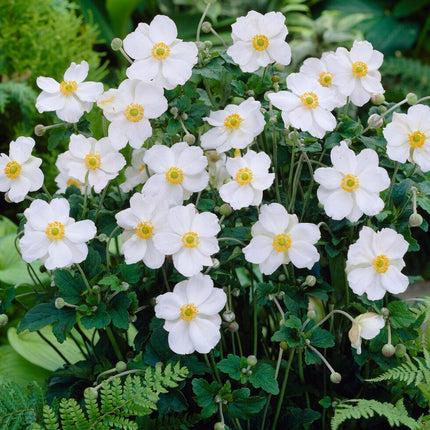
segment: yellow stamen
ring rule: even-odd
[[[292,242],[291,238],[289,234],[279,234],[274,237],[272,245],[274,249],[278,252],[284,252],[288,250],[291,246]]]
[[[242,118],[237,113],[233,113],[225,118],[224,122],[224,126],[232,130],[235,129],[239,128],[242,121]]]
[[[131,103],[131,104],[127,106],[126,110],[124,111],[124,115],[128,121],[133,122],[138,122],[143,119],[144,113],[144,109],[142,105],[135,103]]]
[[[4,169],[4,172],[6,176],[10,179],[15,179],[20,175],[21,171],[21,166],[18,162],[14,161],[9,161],[6,165]]]
[[[63,224],[61,222],[55,221],[56,222],[49,223],[45,231],[47,237],[51,240],[57,241],[62,239],[65,233],[65,229]]]
[[[186,233],[182,236],[182,241],[183,245],[187,248],[193,248],[199,245],[199,238],[197,233],[191,231]]]
[[[151,52],[153,57],[157,59],[158,60],[164,60],[168,57],[170,53],[170,49],[169,46],[164,43],[161,42],[154,45]]]
[[[69,96],[74,93],[77,89],[77,83],[74,81],[62,81],[60,85],[60,92],[65,95],[68,96]]]
[[[151,222],[140,222],[135,228],[136,233],[139,238],[142,239],[147,240],[152,237],[154,228]]]
[[[325,71],[321,73],[319,77],[319,82],[322,86],[326,87],[330,87],[332,83],[333,74],[329,72]]]
[[[192,303],[190,303],[183,305],[180,309],[180,318],[183,320],[188,322],[194,320],[197,315],[199,311],[198,310],[196,306]]]
[[[238,148],[237,147],[234,151],[234,155],[235,159],[236,157],[240,157],[241,155],[241,150]]]
[[[341,186],[344,190],[348,192],[352,192],[356,190],[359,186],[359,179],[357,176],[350,174],[346,174],[342,179]]]
[[[390,265],[390,261],[388,257],[387,256],[382,254],[377,256],[373,259],[372,264],[376,272],[381,273],[385,273],[388,269]]]
[[[72,178],[69,178],[66,183],[67,186],[74,185],[79,188],[80,187],[83,185],[81,182],[76,179]]]
[[[414,148],[420,148],[425,144],[426,136],[425,134],[418,130],[408,135],[409,139],[410,146]]]
[[[318,98],[316,94],[312,92],[305,92],[301,97],[301,101],[304,106],[309,109],[313,109],[319,106]]]
[[[172,184],[181,184],[184,178],[184,175],[182,170],[176,167],[172,167],[170,168],[169,168],[165,175],[166,176],[166,180]]]
[[[252,181],[253,177],[253,172],[248,168],[242,168],[237,171],[235,179],[238,184],[242,185],[246,185],[250,183]]]
[[[355,77],[363,77],[367,75],[368,71],[368,69],[366,63],[359,61],[355,62],[354,62],[352,66],[352,72]]]
[[[144,164],[143,163],[139,169],[139,172],[141,172],[145,169],[146,165]]]
[[[267,49],[269,45],[269,40],[266,35],[258,34],[254,36],[252,40],[252,44],[255,50],[259,51],[263,51]]]
[[[86,155],[84,160],[86,168],[89,170],[95,170],[101,167],[101,161],[100,156],[98,153],[90,153]]]

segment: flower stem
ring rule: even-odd
[[[200,40],[200,36],[202,25],[209,9],[211,5],[210,1],[209,3],[207,3],[206,7],[202,15],[198,24],[196,36],[196,41],[199,42]]]
[[[116,340],[114,335],[110,327],[108,325],[105,329],[115,353],[119,361],[123,361],[123,357]]]
[[[309,330],[309,334],[310,333],[318,327],[320,326],[326,321],[334,314],[337,313],[341,314],[345,316],[353,323],[354,323],[354,318],[346,312],[341,310],[333,309],[329,314],[316,324]]]

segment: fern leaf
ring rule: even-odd
[[[138,428],[137,424],[128,419],[123,417],[112,416],[108,416],[103,419],[103,424],[109,426],[108,428],[112,427],[115,428],[125,430],[137,430]]]
[[[52,408],[48,405],[45,405],[43,409],[43,419],[47,430],[59,430],[59,426],[58,419],[55,413]]]
[[[383,373],[379,376],[371,379],[367,379],[367,381],[372,382],[376,382],[387,381],[387,380],[399,382],[404,382],[408,385],[414,384],[415,385],[419,384],[424,378],[423,369],[416,365],[411,361],[410,362],[406,362],[394,368],[388,370]],[[419,363],[421,362],[418,359],[415,360]]]

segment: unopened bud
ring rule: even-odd
[[[114,38],[111,42],[111,47],[113,51],[118,51],[122,48],[123,44],[122,40],[119,38]]]
[[[410,105],[412,105],[416,104],[418,99],[416,94],[414,93],[408,93],[406,96],[407,103]]]
[[[411,227],[416,227],[421,226],[423,222],[423,218],[420,214],[416,213],[414,213],[410,215],[409,219],[409,223]]]
[[[382,349],[382,354],[386,357],[390,357],[394,355],[395,353],[395,347],[391,344],[385,344]]]
[[[225,424],[221,422],[216,422],[214,426],[214,430],[225,430]]]
[[[204,40],[204,46],[208,49],[212,48],[213,45],[211,41],[210,40],[206,40],[205,42]]]
[[[118,361],[115,366],[116,371],[119,373],[124,372],[127,368],[127,364],[123,361]]]
[[[7,325],[8,323],[8,316],[5,314],[0,314],[0,327],[3,327]]]
[[[133,323],[137,320],[137,317],[134,313],[133,315],[129,315],[129,320],[132,324]]]
[[[189,145],[191,146],[192,145],[195,143],[196,139],[194,135],[187,133],[184,137],[184,141]]]
[[[309,310],[308,310],[307,314],[307,318],[312,319],[310,320],[315,320],[316,318],[316,311],[313,309]]]
[[[255,94],[254,90],[251,89],[247,91],[246,94],[248,97],[252,97],[256,95]]]
[[[280,79],[279,75],[273,75],[271,79],[273,83],[277,83],[281,80]]]
[[[279,345],[282,350],[287,350],[288,348],[288,343],[285,341],[281,341]]]
[[[178,108],[174,106],[175,107],[171,107],[169,111],[174,117],[176,117],[178,113]]]
[[[233,209],[230,204],[226,203],[225,203],[220,206],[219,211],[220,215],[227,217],[228,216],[232,214],[233,210]]]
[[[97,284],[93,286],[92,286],[91,290],[95,293],[99,293],[101,289],[101,287]]]
[[[206,152],[206,155],[209,160],[210,161],[214,163],[215,163],[220,160],[220,154],[218,154],[216,150],[211,150]]]
[[[367,123],[371,129],[377,129],[383,126],[383,119],[380,115],[376,114],[371,114],[373,115],[369,116]]]
[[[237,332],[239,329],[239,324],[235,321],[233,321],[233,322],[229,324],[228,328],[230,332]]]
[[[233,104],[238,105],[242,103],[242,102],[246,100],[242,97],[241,97],[235,96],[237,97],[233,97],[231,101],[232,103]]]
[[[330,376],[330,381],[337,384],[341,382],[342,377],[341,376],[338,372],[332,372]]]
[[[309,276],[306,276],[304,283],[308,286],[312,287],[315,286],[316,282],[316,277],[312,275],[307,275]]]
[[[87,387],[85,390],[85,396],[90,398],[91,399],[97,399],[98,395],[98,391],[93,387]]]
[[[281,282],[284,282],[286,279],[286,275],[282,273],[278,276],[278,280]]]
[[[184,120],[184,121],[188,119],[188,114],[184,112],[181,114],[181,119]]]
[[[96,235],[96,239],[100,241],[101,242],[107,242],[108,238],[108,236],[104,233],[102,233],[97,236]]]
[[[401,358],[405,356],[407,352],[405,345],[401,344],[397,344],[395,348],[395,355],[399,358]]]
[[[373,104],[378,106],[385,102],[385,96],[382,94],[375,94],[371,96],[371,101]]]
[[[211,31],[212,27],[211,23],[207,21],[206,21],[202,23],[201,29],[203,33],[209,33]]]
[[[200,51],[204,49],[205,49],[205,45],[204,42],[198,41],[196,41],[195,44],[198,50]]]
[[[387,107],[383,105],[382,105],[378,107],[378,110],[381,114],[386,112],[387,111]]]
[[[233,288],[232,291],[232,295],[235,297],[239,297],[240,295],[240,289],[238,288]]]
[[[275,63],[274,66],[274,70],[278,72],[283,72],[285,70],[285,66],[279,63]]]
[[[64,308],[65,304],[65,300],[62,298],[60,297],[55,300],[55,307],[56,309],[60,309]]]
[[[257,359],[255,355],[249,355],[247,358],[247,364],[252,367],[256,365],[258,360]]]
[[[35,126],[34,131],[35,135],[38,136],[43,136],[45,133],[46,129],[44,125],[40,124],[39,124]]]
[[[388,317],[390,314],[390,312],[388,308],[384,307],[383,306],[380,310],[381,314],[385,317]]]
[[[235,316],[234,312],[230,311],[225,311],[222,316],[223,320],[229,323],[233,322],[235,320]]]

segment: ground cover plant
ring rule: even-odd
[[[408,302],[395,297],[419,277],[405,265],[406,256],[420,253],[417,231],[428,232],[428,223],[420,213],[429,213],[430,110],[424,98],[408,92],[396,104],[384,98],[383,55],[364,39],[293,64],[295,52],[287,41],[288,25],[282,12],[250,12],[237,18],[231,26],[231,42],[223,39],[206,19],[212,5],[208,2],[196,29],[195,41],[179,40],[175,22],[166,15],[157,15],[111,45],[127,60],[123,79],[110,88],[89,78],[89,62],[73,60],[56,78],[42,74],[36,81],[39,89],[35,106],[40,114],[52,112],[52,122],[36,125],[33,136],[18,136],[0,156],[0,189],[9,203],[25,206],[18,225],[3,217],[0,224],[0,324],[10,343],[0,348],[3,366],[11,378],[0,379],[0,428],[63,429],[213,428],[217,429],[360,428],[399,426],[415,429],[429,426],[428,403],[430,398],[429,305],[426,297]],[[46,183],[37,143],[49,135],[49,150],[68,148],[57,156],[55,186]],[[220,39],[220,49],[204,39],[207,34]]]

